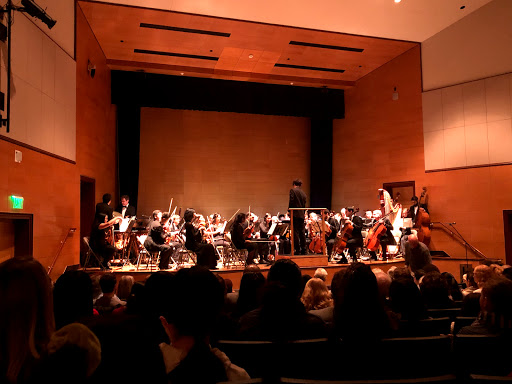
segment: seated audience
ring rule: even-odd
[[[452,300],[457,301],[462,301],[463,298],[462,291],[457,281],[453,275],[451,273],[447,272],[443,272],[442,274],[441,272],[441,277],[445,280],[448,287],[449,295]]]
[[[334,275],[331,282],[331,296],[333,301],[333,305],[321,309],[311,310],[310,309],[309,313],[318,317],[323,320],[328,327],[329,330],[331,330],[334,320],[334,309],[337,304],[336,300],[342,296],[342,279],[346,269],[342,269],[337,272]]]
[[[88,318],[93,315],[93,291],[91,278],[86,272],[79,270],[73,271],[66,271],[58,278],[54,285],[53,294],[56,329],[59,329],[68,324],[75,322],[80,322],[87,321]]]
[[[116,293],[117,280],[114,274],[109,273],[101,276],[100,281],[100,285],[102,292],[102,296],[96,300],[94,304],[94,308],[101,314],[108,314],[118,307],[126,305],[125,301],[120,300]]]
[[[489,265],[481,264],[476,267],[473,271],[473,277],[476,284],[477,288],[463,298],[463,301],[461,315],[463,316],[476,317],[480,311],[480,305],[479,301],[482,288],[488,280],[495,276],[493,269]]]
[[[462,290],[463,298],[469,294],[474,292],[478,287],[474,279],[474,276],[473,271],[469,271],[469,272],[463,275],[463,283],[466,287]]]
[[[265,284],[265,278],[259,270],[255,272],[247,272],[243,274],[240,284],[236,306],[234,313],[234,317],[239,318],[248,312],[258,308],[261,305],[263,292],[263,288]]]
[[[182,292],[187,292],[187,295],[179,295],[167,298],[164,312],[160,319],[170,342],[160,344],[169,383],[213,383],[223,381],[249,379],[247,373],[242,369],[232,364],[225,354],[217,350],[212,350],[209,345],[209,337],[216,319],[223,304],[223,288],[216,277],[207,268],[200,266],[181,269],[176,273],[174,280],[175,291]]]
[[[321,338],[327,335],[326,327],[323,321],[316,316],[308,314],[300,300],[303,288],[300,268],[290,259],[280,259],[273,264],[268,273],[266,285],[263,296],[262,306],[245,314],[240,320],[240,327],[239,338],[243,340],[263,340],[278,341]]]
[[[459,331],[459,334],[474,335],[496,335],[512,336],[512,281],[501,276],[496,276],[486,281],[482,287],[480,303],[480,312],[478,317],[472,325],[464,327]]]
[[[454,308],[456,303],[449,297],[449,292],[447,284],[439,272],[433,271],[425,274],[422,278],[420,285],[420,290],[426,306],[429,309]]]
[[[325,282],[326,282],[328,274],[326,270],[323,268],[318,268],[315,272],[313,277],[316,278],[318,278]]]
[[[403,278],[394,279],[391,284],[389,290],[389,302],[391,310],[396,314],[398,319],[401,320],[416,321],[427,317],[426,308],[420,290],[412,278]]]
[[[132,288],[134,284],[134,277],[130,275],[123,275],[120,279],[118,284],[117,291],[117,295],[120,300],[126,302],[130,296]]]
[[[45,269],[37,260],[12,258],[0,263],[0,383],[26,383],[39,380],[41,370],[44,370],[44,363],[47,352],[47,346],[55,329],[51,283]]]
[[[333,306],[333,302],[329,291],[324,281],[318,278],[312,278],[307,282],[302,294],[301,301],[304,305],[306,311],[315,310]]]

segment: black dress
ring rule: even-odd
[[[217,269],[217,260],[215,252],[213,245],[202,242],[202,235],[199,229],[189,222],[185,223],[186,237],[185,247],[192,252],[196,253],[197,257],[197,265],[201,265],[206,267],[210,269]]]

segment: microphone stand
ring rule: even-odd
[[[456,228],[455,228],[453,223],[449,223],[449,224],[457,234],[463,241],[464,242],[465,250],[466,266],[467,270],[469,269],[468,256],[468,245],[469,245],[465,239]]]

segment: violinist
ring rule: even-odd
[[[168,269],[170,259],[175,250],[176,243],[166,244],[166,240],[170,235],[165,231],[164,227],[168,222],[170,215],[166,212],[163,213],[159,210],[154,210],[152,216],[152,220],[149,224],[148,229],[148,234],[146,239],[144,245],[148,252],[160,252],[160,256],[159,269]]]
[[[247,249],[248,253],[246,264],[253,264],[256,256],[256,245],[250,241],[246,239],[246,236],[244,236],[244,225],[246,222],[246,214],[241,212],[237,214],[233,225],[231,229],[231,239],[233,243],[237,249]]]
[[[214,213],[211,217],[211,221],[207,230],[207,234],[209,238],[213,239],[213,246],[217,247],[221,246],[225,248],[230,244],[224,239],[224,232],[227,221],[221,222],[221,217],[219,213]]]
[[[114,218],[109,221],[107,214],[101,212],[97,212],[92,227],[90,237],[90,244],[91,248],[98,256],[100,258],[101,268],[106,269],[110,269],[108,262],[113,258],[117,251],[109,237],[112,236],[113,225],[120,222],[122,218],[118,217]]]
[[[353,227],[348,241],[347,242],[346,246],[348,249],[350,257],[353,262],[357,262],[357,247],[363,247],[363,243],[362,230],[364,224],[363,220],[360,216],[356,215],[354,207],[348,207],[346,210],[347,214],[347,218],[345,224],[350,223]],[[343,254],[343,256],[339,263],[346,262],[346,258]]]
[[[269,264],[270,262],[268,258],[269,252],[275,254],[275,250],[276,246],[275,243],[262,242],[258,244],[258,251],[260,259],[260,264]],[[268,232],[272,224],[272,217],[269,213],[265,213],[263,220],[259,223],[259,235],[261,239],[265,240],[269,240]]]
[[[195,210],[188,207],[184,214],[186,237],[185,248],[197,254],[197,265],[201,265],[211,269],[217,269],[217,258],[215,254],[214,245],[203,242],[203,233],[205,230],[204,222],[202,225],[199,221],[200,216],[196,214]]]

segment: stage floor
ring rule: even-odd
[[[329,285],[334,274],[341,269],[347,268],[350,264],[338,264],[335,262],[328,262],[319,255],[316,265],[314,255],[296,256],[282,255],[277,258],[292,258],[300,267],[303,275],[307,274],[313,276],[317,268],[324,268],[328,271],[327,284]],[[102,271],[98,268],[87,268],[85,271],[92,275],[111,273],[118,275],[118,279],[123,275],[130,275],[134,277],[135,281],[145,281],[150,274],[159,270],[156,265],[151,265],[141,264],[138,269],[132,263],[124,266],[114,266],[108,271]],[[226,279],[230,279],[233,284],[233,289],[238,289],[244,268],[244,265],[238,265],[225,267],[219,262],[217,269],[211,271]],[[404,258],[396,258],[384,261],[361,261],[369,265],[372,269],[379,268],[385,272],[393,266],[404,266]],[[188,268],[194,265],[193,263],[183,263],[182,265],[166,270],[174,273],[180,268]],[[262,273],[266,276],[271,266],[267,264],[259,264]],[[303,263],[301,257],[305,262],[307,258],[307,263]]]

